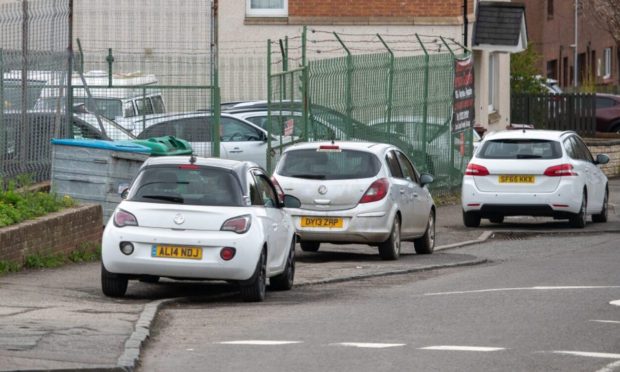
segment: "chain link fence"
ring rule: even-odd
[[[270,131],[275,134],[286,133],[293,137],[283,137],[280,148],[294,141],[341,140],[382,142],[394,144],[410,155],[419,171],[434,174],[436,181],[432,184],[435,194],[450,193],[460,186],[463,171],[473,151],[472,130],[452,133],[454,97],[455,61],[470,56],[457,42],[436,36],[413,34],[409,35],[343,34],[309,29],[302,37],[275,41],[269,46],[269,77]]]

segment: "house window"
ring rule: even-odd
[[[496,53],[491,53],[489,59],[488,89],[489,112],[495,112],[497,109],[498,90],[499,72],[499,55]]]
[[[284,17],[288,16],[288,0],[246,0],[246,15],[254,17],[254,16],[261,17]]]
[[[603,70],[604,74],[603,78],[608,80],[611,76],[612,53],[612,48],[606,48],[604,49],[603,58]]]
[[[558,77],[558,65],[557,60],[550,60],[552,61],[547,61],[547,78],[550,79],[557,79]]]
[[[547,17],[548,19],[552,19],[554,14],[554,1],[552,0],[547,0]]]

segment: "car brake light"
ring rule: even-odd
[[[272,175],[271,180],[275,188],[278,195],[279,201],[282,203],[284,199],[284,192],[274,176],[273,177]]]
[[[378,201],[384,198],[387,194],[389,188],[389,184],[387,178],[381,178],[372,183],[360,200],[359,203],[366,203]]]
[[[178,166],[179,169],[188,170],[198,170],[199,168],[199,166],[198,165],[190,164],[183,164]]]
[[[339,152],[341,151],[339,146],[337,145],[320,145],[317,151],[332,152]]]
[[[244,233],[248,231],[251,225],[251,215],[242,215],[244,216],[239,216],[226,220],[223,224],[220,230],[223,231],[231,231],[240,234]]]
[[[467,167],[465,173],[465,175],[478,176],[486,176],[490,174],[487,168],[478,164],[470,163]]]
[[[114,225],[118,227],[131,226],[138,226],[138,223],[136,217],[132,214],[128,212],[121,209],[119,209],[114,215],[113,221]]]
[[[549,167],[544,171],[544,175],[550,177],[572,176],[576,176],[579,174],[573,171],[573,166],[570,164],[561,164],[559,165]]]

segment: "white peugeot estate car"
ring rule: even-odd
[[[430,174],[420,175],[406,155],[395,146],[380,143],[338,142],[316,142],[293,145],[284,152],[274,172],[274,178],[283,191],[299,199],[301,203],[300,208],[288,208],[300,240],[301,249],[305,251],[317,251],[321,242],[360,243],[378,246],[381,258],[389,261],[400,258],[401,240],[414,241],[416,253],[429,254],[433,252],[435,241],[435,206],[427,185],[434,180]]]
[[[606,222],[608,210],[608,189],[607,178],[597,165],[609,162],[608,155],[600,154],[594,158],[587,147],[576,133],[571,131],[528,130],[523,129],[490,133],[485,137],[467,167],[463,179],[461,194],[464,225],[468,227],[478,227],[482,218],[488,219],[493,223],[502,223],[505,216],[525,215],[530,216],[548,216],[557,219],[569,219],[571,226],[581,228],[586,225],[587,216],[591,215],[594,222]]]
[[[240,284],[242,298],[247,301],[263,301],[267,277],[272,288],[286,290],[292,288],[295,270],[295,231],[290,217],[284,210],[273,184],[262,169],[253,163],[219,159],[209,159],[184,156],[149,158],[141,168],[126,197],[118,206],[107,224],[103,234],[101,279],[102,291],[106,296],[119,297],[125,295],[129,278],[156,282],[161,276],[176,279],[208,279],[236,281]],[[288,206],[299,206],[299,201],[287,196],[285,200],[296,202]]]

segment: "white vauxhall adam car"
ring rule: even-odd
[[[298,198],[301,204],[298,208],[289,208],[303,251],[317,251],[321,242],[348,243],[359,243],[378,246],[380,257],[386,260],[398,260],[401,249],[401,240],[414,242],[416,253],[429,254],[433,252],[435,241],[435,206],[427,186],[434,178],[428,174],[420,175],[406,155],[396,147],[388,144],[355,142],[315,142],[290,146],[283,154],[274,173],[274,179],[284,192]]]
[[[295,231],[290,217],[284,210],[275,188],[262,169],[253,163],[219,159],[208,159],[185,156],[149,158],[142,167],[123,201],[118,205],[103,233],[101,279],[102,291],[106,296],[121,297],[126,293],[129,278],[156,282],[161,276],[176,279],[208,279],[236,281],[240,284],[242,298],[247,301],[260,301],[264,300],[267,277],[272,289],[287,290],[292,287],[295,273]],[[297,206],[299,202],[287,195],[288,206]]]
[[[489,134],[485,137],[467,167],[463,179],[461,194],[464,226],[475,227],[480,225],[481,218],[489,219],[493,223],[502,223],[505,216],[525,215],[530,216],[548,216],[557,219],[568,219],[572,227],[583,228],[586,224],[588,216],[592,216],[593,222],[606,222],[608,211],[608,189],[607,178],[597,165],[609,162],[609,156],[602,154],[593,157],[587,147],[575,132],[568,131],[524,130],[505,131]]]

